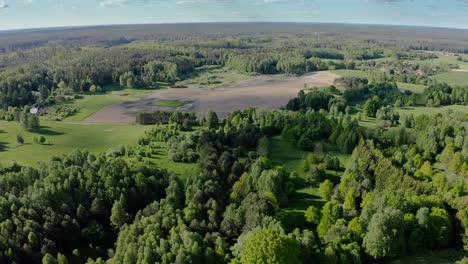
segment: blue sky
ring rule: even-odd
[[[412,25],[445,27],[468,28],[468,0],[0,0],[0,30],[11,29],[87,25],[116,24],[167,23],[194,22],[256,21],[315,22],[332,22],[378,24]]]

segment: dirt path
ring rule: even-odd
[[[280,77],[268,75],[257,76],[250,80],[239,81],[213,89],[195,89],[197,88],[159,90],[152,94],[136,101],[118,103],[105,107],[83,121],[87,123],[131,123],[135,121],[135,117],[138,112],[147,111],[163,110],[168,111],[192,111],[196,112],[198,116],[202,116],[210,109],[216,112],[221,118],[225,117],[228,113],[248,107],[260,107],[272,109],[276,109],[285,106],[290,99],[296,96],[299,91],[304,88],[305,83],[309,87],[321,87],[331,85],[335,79],[341,77],[332,73],[323,71],[310,73],[299,77]],[[159,100],[171,100],[188,101],[189,103],[179,108],[159,107],[152,106],[151,103]]]

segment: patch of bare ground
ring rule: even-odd
[[[271,109],[277,109],[285,106],[290,99],[295,97],[305,86],[310,87],[322,87],[332,85],[335,79],[341,76],[325,71],[309,73],[299,77],[291,76],[283,76],[279,77],[270,75],[263,75],[254,77],[253,79],[235,82],[212,89],[200,89],[195,88],[159,90],[152,94],[135,101],[118,103],[105,107],[87,118],[84,122],[93,123],[131,123],[135,121],[135,117],[138,112],[162,110],[167,111],[194,111],[198,116],[202,116],[210,109],[214,111],[222,118],[231,112],[249,107],[257,107]],[[159,100],[166,100],[187,101],[191,102],[179,108],[161,107],[151,105],[151,103]]]

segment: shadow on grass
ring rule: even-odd
[[[279,218],[286,232],[290,232],[297,228],[303,229],[306,228],[311,228],[311,225],[305,221],[304,212],[309,206],[314,206],[321,209],[325,202],[319,196],[312,194],[303,192],[299,192],[295,191],[297,192],[293,196],[288,203],[288,207],[281,210],[279,214]]]
[[[7,143],[5,142],[0,142],[0,152],[6,151],[7,149],[7,145],[6,147]]]
[[[312,194],[301,192],[296,192],[291,199],[291,204],[290,208],[292,208],[296,210],[305,210],[310,206],[316,206],[317,208],[321,208],[324,204],[325,203],[321,198],[320,196]]]
[[[39,130],[37,132],[38,134],[46,136],[54,136],[61,135],[65,134],[63,132],[59,132],[57,131],[51,130],[49,126],[41,126]]]

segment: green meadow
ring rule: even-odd
[[[450,71],[452,72],[447,72],[435,75],[432,78],[436,80],[441,83],[446,83],[452,86],[468,86],[468,72],[464,72]]]
[[[0,121],[0,163],[8,164],[14,162],[24,165],[36,165],[38,161],[42,161],[47,160],[54,155],[59,155],[69,153],[76,149],[86,149],[94,153],[100,153],[119,145],[132,145],[136,144],[138,139],[148,127],[136,125],[112,125],[90,124],[72,124],[64,122],[56,122],[42,121],[40,130],[36,133],[26,132],[18,122],[10,122]],[[38,138],[43,135],[46,139],[46,144],[42,145],[33,143],[34,137]],[[16,138],[18,134],[24,136],[25,144],[21,145],[17,145]]]
[[[343,77],[354,77],[365,78],[369,79],[370,78],[370,74],[366,72],[359,70],[346,70],[344,69],[340,70],[335,70],[329,71]]]
[[[168,147],[166,143],[160,142],[154,142],[158,148],[157,153],[150,158],[146,159],[148,162],[160,168],[165,169],[179,176],[182,180],[186,181],[195,171],[196,173],[197,167],[198,167],[196,163],[177,163],[169,159],[168,154],[167,156],[168,151]]]
[[[424,85],[407,83],[397,82],[397,85],[399,89],[411,91],[412,93],[421,94],[422,94],[427,87],[427,86]]]
[[[187,103],[185,102],[178,101],[172,100],[160,100],[151,103],[152,106],[165,107],[177,108],[185,105]]]

